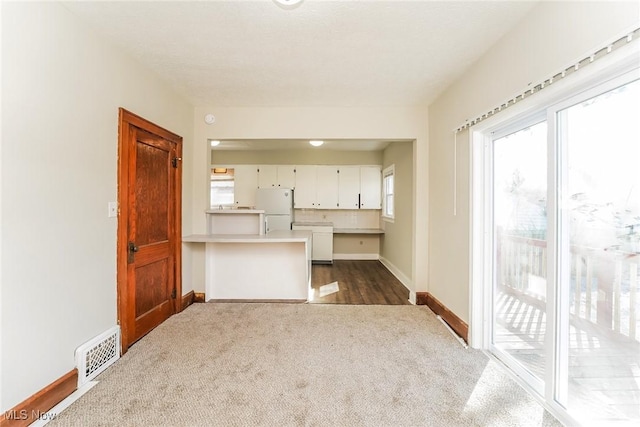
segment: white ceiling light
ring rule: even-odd
[[[210,140],[211,147],[214,147],[219,145],[220,143],[220,141],[218,140]]]
[[[309,142],[312,146],[317,147],[323,145],[324,141],[320,140],[310,140]]]
[[[284,9],[292,9],[297,7],[301,4],[303,0],[273,0],[276,4]]]

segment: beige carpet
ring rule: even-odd
[[[206,304],[194,305],[165,322],[136,344],[113,366],[98,377],[99,384],[57,417],[49,426],[372,426],[535,426],[560,424],[480,351],[463,349],[427,307],[407,306],[359,306],[291,304]]]

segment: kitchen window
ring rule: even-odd
[[[216,208],[222,206],[230,206],[234,204],[234,168],[211,168],[210,191],[210,208]]]
[[[382,215],[384,219],[393,220],[394,216],[394,165],[391,165],[383,170],[383,210]]]

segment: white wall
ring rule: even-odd
[[[191,184],[193,188],[192,223],[191,233],[202,233],[206,232],[204,211],[208,205],[208,170],[209,154],[208,139],[379,139],[416,140],[414,152],[414,188],[415,199],[413,215],[414,220],[413,255],[419,262],[412,262],[412,271],[402,271],[405,276],[413,278],[415,291],[426,291],[427,282],[428,202],[428,131],[426,109],[396,108],[227,108],[211,106],[196,108],[194,122],[194,150],[186,161],[194,164]],[[185,245],[191,257],[193,288],[200,292],[204,290],[203,250],[195,245]],[[216,122],[212,125],[205,124],[203,118],[208,112],[216,115]]]
[[[537,83],[551,76],[591,53],[593,49],[602,47],[640,24],[640,6],[639,2],[542,2],[519,24],[438,98],[429,108],[430,174],[430,211],[429,292],[465,321],[468,321],[469,305],[469,233],[470,211],[469,164],[470,156],[467,132],[458,135],[457,216],[453,215],[453,181],[454,129],[484,113],[527,89],[529,83]]]
[[[392,271],[398,270],[404,272],[411,271],[412,259],[412,248],[411,244],[413,236],[412,222],[414,193],[413,188],[414,165],[413,160],[413,142],[394,142],[384,150],[382,170],[394,164],[394,221],[381,220],[381,224],[385,230],[385,234],[381,236],[381,257],[384,263],[389,266]],[[427,219],[423,217],[421,221]]]
[[[58,3],[10,3],[2,2],[2,82],[1,235],[1,326],[1,412],[9,409],[74,368],[74,352],[77,346],[116,324],[116,218],[107,218],[107,202],[116,200],[118,107],[123,107],[183,136],[185,155],[190,157],[193,127],[193,108],[151,73],[94,34]],[[187,183],[183,203],[190,208],[191,193]],[[189,211],[185,216],[186,225],[192,215]]]

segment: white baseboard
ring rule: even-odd
[[[411,279],[407,277],[407,276],[388,260],[380,255],[379,260],[404,286],[410,293],[409,301],[415,305],[416,301],[416,292],[412,291],[413,283]]]
[[[412,291],[410,291],[409,297],[409,301],[412,305],[416,305],[416,293]]]
[[[375,253],[359,253],[361,254],[353,253],[343,254],[337,253],[333,253],[333,260],[379,260],[379,254]]]

